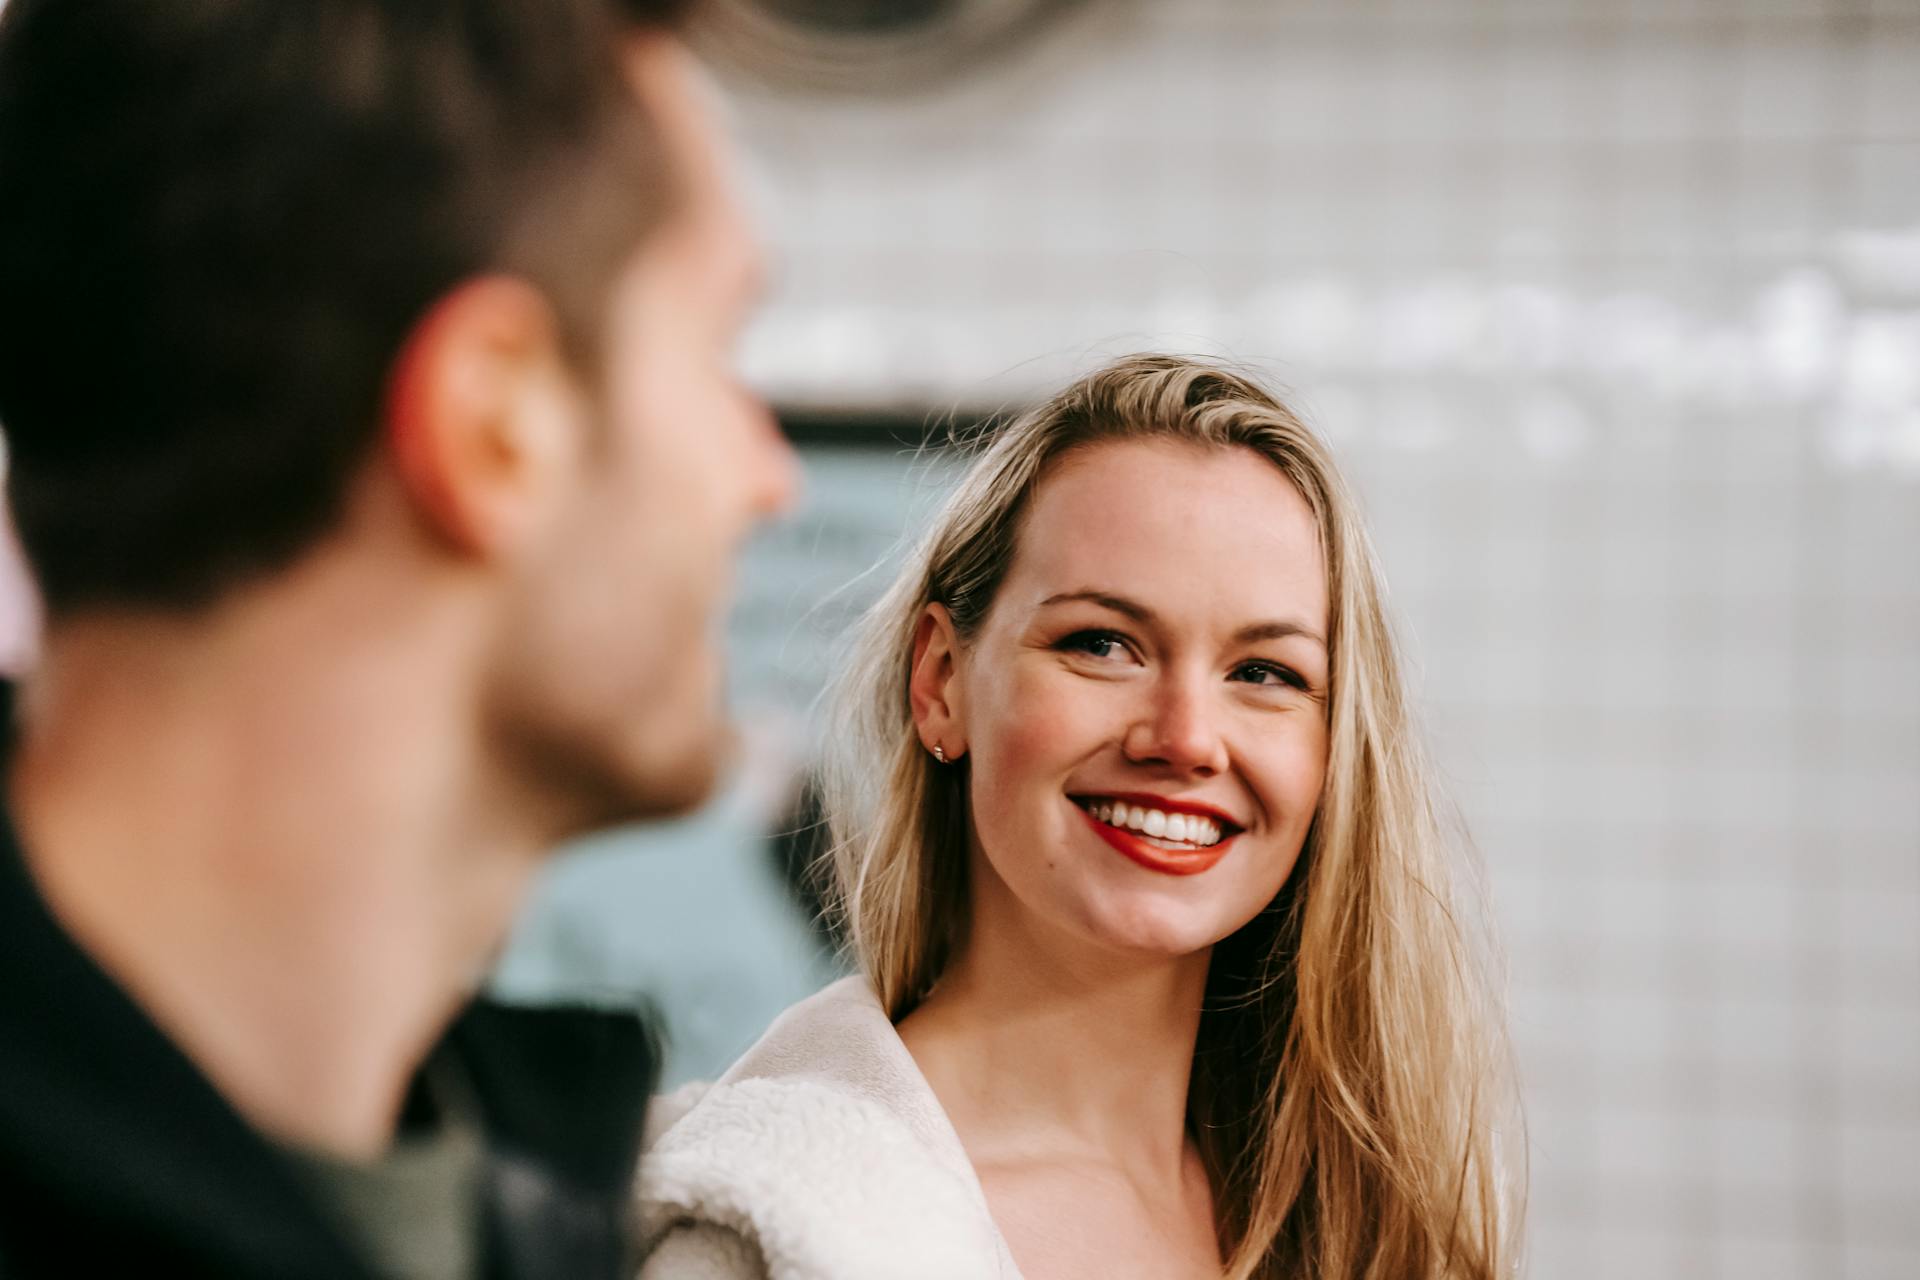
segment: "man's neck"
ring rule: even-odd
[[[363,628],[327,609],[323,591],[310,618],[296,605],[209,626],[100,621],[54,629],[42,671],[28,686],[8,794],[32,874],[60,922],[257,1128],[278,1140],[352,1158],[371,1158],[388,1144],[412,1072],[476,982],[518,903],[544,840],[483,809],[464,663],[406,661],[436,651],[430,620]]]

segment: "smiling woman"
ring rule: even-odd
[[[1247,924],[1273,901],[1292,870],[1319,802],[1327,758],[1327,581],[1315,518],[1287,476],[1252,450],[1149,437],[1086,443],[1057,456],[1014,526],[1012,552],[983,615],[935,595],[919,610],[908,694],[920,739],[967,760],[968,894],[974,910],[970,937],[954,939],[953,967],[901,1024],[910,1048],[940,1016],[944,1003],[986,957],[1028,945],[998,938],[1009,927],[1045,940],[1047,953],[1111,973],[1117,954],[1162,981],[1182,977],[1166,998],[1198,1013],[1212,945]],[[1190,817],[1219,833],[1205,846],[1188,829]]]
[[[999,432],[980,454],[889,594],[872,610],[840,689],[839,758],[827,793],[840,904],[863,973],[792,1011],[658,1145],[644,1184],[663,1274],[1235,1277],[1489,1277],[1510,1273],[1517,1196],[1501,1146],[1514,1137],[1503,1027],[1485,980],[1479,908],[1456,873],[1470,852],[1445,821],[1419,751],[1373,558],[1355,506],[1321,443],[1276,399],[1234,372],[1184,359],[1141,355],[1105,368]]]

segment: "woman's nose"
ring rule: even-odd
[[[1181,772],[1210,775],[1224,771],[1227,766],[1225,745],[1217,719],[1219,712],[1200,681],[1170,678],[1156,683],[1152,698],[1128,732],[1122,746],[1127,757],[1137,763],[1165,765]]]

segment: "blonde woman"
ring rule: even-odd
[[[1104,368],[995,434],[866,626],[843,682],[828,802],[840,905],[861,972],[791,1010],[666,1132],[645,1164],[642,1193],[652,1277],[915,1278],[1491,1278],[1513,1270],[1504,1030],[1483,982],[1476,910],[1422,758],[1368,540],[1326,449],[1279,400],[1234,372],[1185,359],[1139,355]]]

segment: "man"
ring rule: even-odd
[[[467,1004],[544,852],[564,837],[618,820],[681,812],[706,795],[726,747],[711,638],[735,543],[790,496],[794,463],[762,407],[731,379],[728,353],[755,286],[755,250],[715,157],[719,140],[662,0],[615,15],[599,0],[11,0],[0,14],[0,398],[17,526],[47,609],[41,662],[14,706],[0,849],[0,1273],[13,1275],[613,1276],[652,1052],[633,1019]]]

